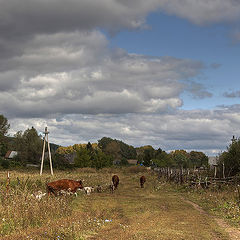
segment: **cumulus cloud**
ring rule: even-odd
[[[239,91],[225,92],[223,94],[224,97],[231,98],[240,98],[240,89]]]
[[[208,98],[212,97],[212,93],[211,93],[203,86],[204,85],[196,82],[190,82],[188,86],[188,90],[192,95],[195,98],[203,99],[204,98]]]
[[[60,33],[49,35],[38,35],[26,46],[21,56],[15,56],[8,60],[8,70],[0,72],[1,85],[0,83],[0,108],[11,116],[22,116],[35,117],[59,114],[65,114],[84,113],[88,114],[111,113],[139,113],[164,112],[169,109],[175,109],[183,105],[179,94],[190,85],[194,85],[190,79],[198,75],[205,66],[200,62],[170,57],[150,57],[141,55],[131,54],[121,49],[109,50],[107,39],[98,31],[76,32],[68,34]],[[197,96],[202,88],[199,84],[197,89],[190,91]]]
[[[166,150],[183,148],[188,149],[208,149],[210,153],[224,146],[229,133],[239,126],[239,117],[235,113],[240,111],[224,108],[219,112],[190,112],[178,110],[182,106],[181,93],[188,91],[195,97],[200,98],[211,97],[211,93],[200,83],[192,81],[205,68],[201,62],[171,57],[151,57],[129,53],[121,49],[110,49],[106,37],[98,29],[104,29],[113,34],[122,29],[137,29],[146,27],[145,18],[150,12],[160,10],[189,20],[195,23],[200,24],[223,21],[233,21],[239,18],[239,2],[231,0],[198,1],[194,0],[146,0],[84,0],[80,1],[74,0],[0,0],[0,105],[1,113],[7,116],[11,124],[11,134],[32,126],[36,127],[38,131],[43,131],[47,124],[50,131],[51,141],[63,145],[73,144],[78,142],[95,141],[104,136],[109,136],[123,140],[132,145],[151,144],[156,147],[161,147]]]
[[[208,110],[202,111],[198,110],[190,111],[179,110],[172,113],[166,113],[161,115],[155,114],[121,114],[117,115],[113,114],[103,115],[84,115],[80,114],[66,115],[60,115],[56,117],[43,120],[42,118],[28,119],[23,120],[18,118],[11,120],[11,131],[23,130],[32,126],[35,126],[39,132],[44,130],[45,126],[49,128],[51,141],[63,145],[68,145],[87,141],[95,142],[105,136],[109,136],[123,141],[134,146],[141,146],[150,144],[156,148],[160,147],[165,150],[184,149],[189,151],[194,150],[203,151],[207,154],[213,155],[225,150],[230,141],[232,135],[240,135],[239,127],[240,121],[240,107],[234,109],[228,108],[212,111]]]
[[[87,0],[83,0],[79,1],[75,0],[70,0],[66,1],[62,0],[23,0],[20,2],[17,0],[1,0],[0,19],[0,32],[1,36],[10,39],[16,38],[16,36],[25,38],[32,35],[39,34],[47,34],[61,32],[71,32],[77,30],[86,30],[93,29],[97,27],[103,27],[111,31],[115,31],[124,28],[135,29],[144,25],[146,15],[151,11],[155,10],[158,5],[158,0],[150,0],[147,2],[143,0],[132,0],[128,1],[124,0],[105,0],[99,1],[95,0],[91,1]]]
[[[196,24],[204,24],[222,22],[229,22],[236,21],[240,19],[240,2],[237,0],[200,0],[202,1],[196,0],[160,0],[159,3],[160,9],[170,14],[178,16],[187,19],[192,22]]]

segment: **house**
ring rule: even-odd
[[[16,155],[17,157],[18,152],[17,154],[17,151],[7,151],[7,153],[5,155],[5,159],[7,159],[12,160]]]
[[[127,160],[130,165],[137,165],[138,160],[136,159],[129,159]]]

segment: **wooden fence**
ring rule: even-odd
[[[196,169],[170,168],[155,168],[153,169],[158,175],[158,179],[160,180],[164,180],[168,182],[172,182],[178,184],[188,184],[191,186],[200,186],[203,188],[207,188],[210,184],[214,185],[225,184],[240,184],[240,177],[232,177],[218,178],[211,176],[209,172],[205,170]]]

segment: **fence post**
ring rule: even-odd
[[[8,194],[9,193],[10,181],[10,174],[8,170],[7,172],[7,176],[6,189],[6,193]]]

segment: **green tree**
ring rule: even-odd
[[[90,150],[84,147],[83,147],[78,150],[75,158],[74,161],[76,167],[80,167],[81,168],[86,167],[90,167],[98,169],[100,169],[104,167],[108,167],[112,165],[113,159],[111,155],[108,155],[104,153],[100,150]]]
[[[6,153],[8,149],[8,140],[6,136],[7,133],[10,127],[10,124],[8,123],[8,119],[2,115],[0,115],[0,156],[4,156]]]
[[[158,152],[153,160],[153,163],[158,167],[172,167],[176,164],[175,163],[173,159],[170,155],[171,154],[169,154],[164,151],[158,151]]]
[[[107,155],[100,150],[96,150],[94,156],[93,154],[92,163],[91,167],[93,167],[97,169],[100,169],[104,167],[108,167],[112,166],[113,162],[113,160],[112,156],[108,155]]]
[[[113,156],[115,160],[119,160],[119,161],[124,158],[127,159],[136,159],[137,153],[136,155],[136,150],[134,147],[127,144],[119,140],[104,137],[100,140],[98,140],[98,145],[99,147],[104,153],[109,154]]]
[[[34,127],[31,128],[24,131],[24,133],[21,132],[23,131],[18,131],[15,135],[16,141],[15,139],[15,144],[16,144],[15,148],[18,152],[18,159],[23,163],[31,163],[36,164],[40,162],[40,159],[42,151],[42,142],[41,138]]]
[[[81,147],[77,152],[74,161],[75,166],[78,167],[82,168],[85,167],[91,167],[92,163],[91,165],[91,158],[89,150],[83,147]]]
[[[173,152],[171,152],[171,155],[174,162],[175,162],[178,167],[182,167],[185,168],[190,167],[189,158],[189,154],[184,150],[176,150]]]
[[[226,176],[231,176],[235,175],[240,172],[240,139],[237,139],[237,140],[231,143],[227,149],[227,151],[223,153],[219,156],[219,160],[220,164],[223,164],[224,162],[225,168],[225,172]]]
[[[7,133],[10,127],[10,124],[8,123],[8,119],[2,115],[0,115],[0,137],[5,136]]]
[[[88,144],[86,146],[87,149],[91,151],[93,151],[93,148],[91,143],[89,141]]]
[[[192,167],[196,166],[194,167],[200,167],[204,166],[207,167],[208,165],[208,158],[203,152],[191,151],[189,154],[190,166]]]
[[[143,165],[149,167],[147,166],[151,166],[151,161],[154,157],[155,152],[153,148],[151,149],[152,148],[148,148],[144,150],[143,161]]]
[[[103,152],[105,150],[107,145],[113,141],[113,139],[106,137],[101,138],[103,139],[98,140],[98,145],[100,149],[102,149]]]

